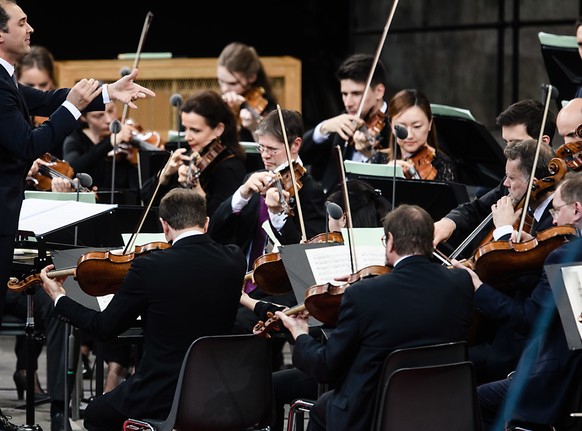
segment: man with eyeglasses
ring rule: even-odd
[[[235,193],[217,208],[210,220],[209,233],[214,240],[224,244],[233,243],[239,245],[246,253],[248,264],[248,271],[252,272],[255,259],[265,254],[266,234],[262,224],[266,222],[272,232],[275,240],[284,245],[299,243],[303,238],[301,218],[304,226],[307,240],[325,231],[326,216],[325,211],[325,197],[322,187],[308,174],[296,175],[302,166],[298,153],[302,143],[303,127],[303,119],[297,111],[282,109],[281,114],[285,128],[290,158],[293,162],[299,205],[291,181],[284,185],[280,178],[280,174],[292,179],[289,171],[285,141],[278,110],[272,111],[261,121],[255,133],[258,139],[258,146],[264,166],[264,170],[257,171],[249,175]],[[244,285],[244,291],[253,298],[272,302],[286,306],[292,306],[298,304],[292,292],[279,295],[269,295],[249,281]],[[250,333],[259,319],[252,311],[241,306],[237,319],[237,329],[244,333]],[[276,356],[278,363],[273,369],[277,370],[283,358],[279,349]],[[277,182],[281,187],[280,194]]]
[[[483,423],[483,431],[503,428],[504,422],[510,421],[507,429],[515,429],[519,426],[529,429],[566,429],[561,427],[571,411],[571,403],[576,392],[580,390],[580,373],[582,369],[582,352],[569,349],[547,277],[544,271],[534,290],[525,298],[514,298],[483,282],[475,272],[455,261],[454,266],[465,269],[471,274],[475,291],[475,303],[478,308],[496,320],[507,321],[519,331],[532,337],[523,352],[515,371],[507,378],[478,386],[478,393]],[[557,188],[551,204],[553,224],[557,226],[574,225],[579,234],[552,251],[545,260],[544,265],[567,263],[582,261],[582,240],[579,235],[582,224],[582,172],[569,172]]]

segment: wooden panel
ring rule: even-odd
[[[137,102],[138,110],[129,110],[128,117],[134,119],[146,129],[158,131],[165,141],[168,136],[168,131],[176,129],[177,113],[169,102],[170,96],[177,92],[185,99],[196,90],[208,88],[220,91],[216,77],[217,58],[202,58],[194,59],[176,58],[174,59],[141,59],[139,66],[138,82],[156,92],[156,97]],[[261,57],[267,73],[271,78],[274,92],[282,108],[293,109],[301,112],[301,61],[288,55],[280,57]],[[56,71],[59,87],[70,87],[83,78],[94,78],[106,83],[116,81],[120,76],[120,71],[125,67],[132,67],[133,60],[81,60],[77,61],[56,61]]]

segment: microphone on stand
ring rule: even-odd
[[[325,204],[326,208],[326,212],[329,216],[330,217],[335,220],[339,220],[341,219],[343,215],[343,211],[341,207],[335,203],[326,200]],[[325,224],[326,228],[326,242],[328,242],[329,230],[328,222],[327,219]]]
[[[397,139],[406,139],[408,136],[408,130],[403,126],[396,124],[394,127],[394,136],[395,138],[393,144],[393,153],[394,161],[393,178],[392,201],[392,208],[396,208],[396,200],[395,196],[396,190],[396,151]]]
[[[83,173],[77,173],[75,176],[78,180],[76,184],[76,201],[79,202],[80,198],[80,190],[82,186],[86,188],[91,187],[93,182],[92,178],[89,174]],[[77,246],[78,242],[78,225],[75,225],[74,234],[74,245]]]
[[[110,204],[114,203],[115,179],[116,158],[117,148],[117,135],[121,130],[122,126],[120,120],[115,120],[111,122],[109,127],[110,131],[113,135],[113,155],[112,170],[111,189],[111,193]]]
[[[178,148],[181,140],[181,131],[182,127],[181,122],[181,107],[183,103],[183,98],[179,93],[175,93],[169,98],[170,105],[176,107],[176,125],[178,136]]]
[[[131,72],[131,68],[127,66],[123,66],[125,67],[120,68],[120,72],[119,72],[121,77],[123,77],[129,75]]]

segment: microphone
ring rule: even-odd
[[[116,134],[120,132],[122,127],[121,123],[119,120],[115,120],[111,122],[109,126],[109,129],[111,133]]]
[[[179,107],[182,105],[183,101],[183,99],[181,95],[177,93],[174,93],[170,98],[170,104],[175,107]]]
[[[332,219],[337,220],[341,219],[343,216],[343,210],[338,204],[328,201],[325,204],[327,213]]]
[[[394,128],[394,134],[396,138],[401,139],[406,139],[408,136],[408,132],[406,128],[400,125],[395,125]]]
[[[89,174],[85,173],[78,173],[77,172],[76,177],[79,181],[79,186],[81,187],[88,188],[92,186],[93,180],[91,176]]]
[[[337,220],[341,219],[343,215],[343,211],[340,206],[332,202],[326,200],[325,204],[326,208],[326,212],[332,219]],[[326,239],[326,244],[329,240],[329,227],[327,219],[325,225],[326,229],[326,233],[325,231]]]
[[[119,72],[121,77],[123,77],[129,75],[131,72],[131,68],[128,67],[128,66],[125,66],[121,67]]]
[[[548,95],[548,91],[551,91],[550,99],[557,99],[558,95],[558,91],[556,87],[550,84],[542,84],[541,87],[542,98],[542,102],[546,102],[544,101],[546,100]]]
[[[181,139],[180,138],[180,134],[182,126],[181,125],[181,116],[180,109],[183,103],[183,99],[181,95],[178,93],[174,93],[169,99],[171,106],[177,107],[176,112],[176,125],[178,136],[178,146],[179,144]]]

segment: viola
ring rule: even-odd
[[[202,156],[197,154],[193,156],[188,164],[189,167],[187,177],[187,187],[193,187],[197,185],[199,178],[202,173],[225,149],[220,140],[216,139],[209,144],[206,148],[206,150]]]
[[[336,325],[342,296],[346,289],[356,282],[372,277],[388,273],[390,270],[387,266],[381,265],[372,265],[363,268],[349,276],[346,283],[339,286],[334,285],[330,283],[312,286],[306,291],[305,306],[310,315],[325,324],[331,326]]]
[[[152,251],[168,248],[172,245],[165,242],[152,242],[141,246],[137,246],[132,253],[116,254],[110,251],[94,251],[83,254],[78,260],[76,267],[47,272],[49,278],[73,275],[84,292],[92,296],[100,296],[116,293],[123,279],[129,270],[134,259]],[[42,282],[39,274],[33,274],[20,281],[14,278],[9,279],[8,288],[15,291],[22,291]]]
[[[251,113],[254,119],[258,120],[262,119],[262,115],[267,107],[268,105],[268,100],[264,97],[265,91],[263,87],[253,87],[244,94],[245,102],[245,106]]]
[[[162,141],[160,133],[156,131],[147,131],[136,121],[130,118],[125,120],[125,124],[131,127],[132,139],[128,142],[123,142],[117,143],[118,151],[115,157],[116,161],[126,159],[134,166],[139,164],[139,153],[140,149],[151,151],[162,151],[165,147],[164,142]]]
[[[576,141],[572,142],[566,143],[560,146],[555,152],[558,157],[564,160],[569,168],[577,172],[582,166],[582,141]],[[579,128],[579,130],[582,126],[582,124]]]
[[[365,125],[362,131],[364,132],[369,142],[372,149],[378,149],[382,147],[381,136],[382,131],[386,125],[386,114],[379,110],[373,114],[365,121]]]
[[[436,156],[436,150],[425,143],[415,154],[405,160],[412,162],[414,166],[404,171],[405,178],[412,179],[434,180],[438,172],[432,163]]]
[[[479,248],[472,258],[471,266],[483,281],[494,286],[503,287],[518,274],[541,269],[547,256],[552,251],[578,235],[577,227],[569,225],[555,226],[538,232],[534,238],[528,241],[517,243],[509,241],[494,241]]]
[[[53,178],[62,178],[68,181],[72,187],[77,188],[77,183],[73,181],[74,171],[70,164],[53,156],[49,153],[46,153],[39,158],[48,164],[39,164],[39,168],[36,174],[31,178],[27,180],[33,184],[36,189],[42,191],[51,191],[51,183]],[[79,189],[84,192],[89,192],[88,188],[82,187]]]

